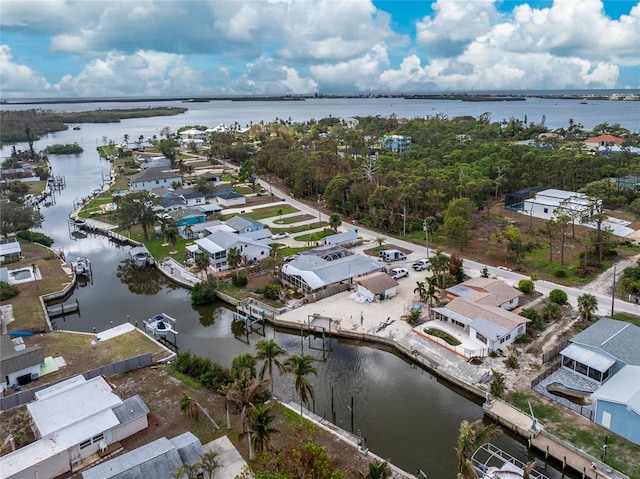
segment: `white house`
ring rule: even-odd
[[[216,195],[218,203],[224,206],[228,207],[244,205],[246,204],[246,198],[244,195],[234,192],[223,192]]]
[[[546,220],[556,218],[562,214],[569,216],[582,222],[586,222],[601,206],[601,200],[589,198],[587,194],[555,189],[548,189],[536,193],[534,197],[525,200],[523,208],[519,212],[527,215]]]
[[[20,243],[14,238],[7,239],[0,239],[0,261],[11,258],[19,258],[22,256]]]
[[[200,130],[192,128],[191,129],[187,129],[180,132],[180,136],[182,140],[186,140],[201,139],[205,138],[206,134],[205,131]]]
[[[172,188],[172,183],[177,183],[182,184],[182,176],[178,170],[172,170],[161,167],[157,167],[153,168],[149,168],[128,177],[129,190],[134,191],[139,191],[146,190],[150,191],[156,188],[161,187]]]
[[[210,266],[218,271],[229,269],[227,258],[228,251],[232,248],[236,248],[241,252],[241,257],[246,258],[249,263],[253,263],[261,261],[270,256],[271,247],[267,244],[252,239],[244,235],[221,230],[217,230],[210,235],[204,238],[197,239],[195,242],[199,250],[207,253],[210,257]]]
[[[0,458],[0,469],[3,479],[15,479],[29,477],[36,477],[43,479],[53,478],[70,471],[84,459],[148,427],[147,416],[149,410],[140,397],[136,395],[123,401],[102,376],[87,380],[82,376],[76,376],[35,393],[36,401],[27,405],[38,440]]]
[[[364,298],[365,302],[373,302],[378,299],[383,299],[390,298],[396,295],[397,291],[398,282],[387,274],[383,272],[375,272],[360,278],[356,281],[357,285],[357,293]]]
[[[518,289],[512,287],[500,280],[496,279],[477,277],[479,278],[473,278],[447,289],[447,295],[451,298],[472,296],[478,293],[491,293],[478,298],[476,302],[493,306],[497,306],[503,309],[510,311],[518,307],[520,298],[522,294]]]
[[[34,346],[27,348],[17,348],[9,335],[2,335],[0,338],[0,393],[11,386],[25,384],[39,377],[40,367],[44,360],[44,351],[42,347],[38,346]]]

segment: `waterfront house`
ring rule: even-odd
[[[328,236],[324,238],[324,245],[340,246],[349,247],[354,246],[358,241],[358,235],[357,231],[353,230],[347,231]]]
[[[4,479],[15,479],[27,477],[37,477],[41,479],[50,479],[70,471],[79,465],[82,461],[95,453],[117,447],[120,441],[148,427],[147,416],[149,411],[139,395],[122,400],[107,381],[101,376],[86,380],[81,374],[34,393],[37,400],[27,405],[27,410],[32,421],[37,440],[0,458],[0,470]]]
[[[0,261],[4,261],[8,259],[20,259],[22,255],[20,243],[14,238],[9,238],[7,239],[0,239]]]
[[[364,298],[365,302],[371,303],[377,300],[382,300],[391,298],[397,294],[398,281],[390,277],[387,273],[381,272],[374,272],[356,280],[358,296],[359,295]]]
[[[137,478],[167,478],[176,477],[179,468],[184,465],[192,465],[201,461],[204,450],[198,438],[189,431],[170,439],[163,437],[88,469],[82,473],[82,479],[114,479]]]
[[[216,196],[218,203],[226,207],[239,206],[246,204],[246,198],[244,195],[231,191],[224,191],[226,192],[217,193]]]
[[[431,319],[445,322],[459,329],[473,340],[477,341],[480,347],[473,355],[486,355],[490,352],[505,348],[516,341],[518,337],[526,333],[526,325],[529,320],[506,309],[501,306],[510,302],[500,295],[485,291],[477,291],[473,293],[467,293],[456,297],[444,306],[431,309]]]
[[[146,190],[150,191],[155,188],[162,187],[171,188],[174,183],[182,184],[182,176],[178,170],[173,170],[160,167],[149,168],[128,177],[129,191],[139,191]]]
[[[619,146],[624,143],[624,139],[616,137],[612,135],[599,135],[601,136],[592,137],[585,140],[584,143],[586,147],[589,151],[597,151],[601,148],[607,148],[615,146]]]
[[[261,261],[270,256],[271,247],[267,244],[252,239],[247,236],[218,229],[207,237],[197,239],[195,242],[199,250],[207,253],[210,257],[210,266],[217,271],[221,271],[229,269],[227,258],[228,251],[232,248],[237,248],[240,252],[242,257],[246,259],[249,264]]]
[[[332,286],[351,281],[356,278],[384,269],[385,265],[362,254],[349,254],[341,255],[337,253],[331,254],[322,254],[327,252],[323,250],[320,255],[312,254],[300,254],[293,260],[282,267],[282,273],[283,281],[294,287],[302,289],[306,293],[326,289]],[[347,288],[335,288],[334,294]]]
[[[20,338],[13,339],[8,335],[0,335],[0,392],[10,387],[29,383],[39,377],[40,372],[40,368],[44,361],[44,349],[40,346],[33,346],[26,348],[22,342],[20,346]]]
[[[447,289],[447,296],[451,299],[458,297],[466,297],[474,295],[478,293],[490,293],[478,298],[476,302],[499,307],[510,311],[518,307],[520,296],[523,294],[517,289],[512,287],[500,280],[496,279],[479,277],[473,278]]]
[[[398,135],[386,135],[382,137],[380,145],[381,149],[390,150],[399,153],[406,152],[411,150],[412,141],[411,137]]]
[[[602,318],[588,328],[578,334],[571,340],[571,344],[560,352],[562,368],[587,380],[593,384],[591,397],[595,403],[595,422],[635,442],[640,444],[640,351],[637,346],[640,342],[640,327],[633,324],[608,318]]]

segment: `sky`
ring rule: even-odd
[[[457,92],[511,90],[640,89],[640,1],[611,0],[128,0],[0,0],[0,98],[256,95]]]

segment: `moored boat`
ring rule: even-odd
[[[74,273],[78,275],[90,276],[91,272],[91,261],[87,258],[80,258],[75,261],[71,262],[71,267]]]
[[[146,247],[142,246],[132,247],[129,254],[134,263],[138,267],[144,267],[153,265],[154,261],[153,257]]]
[[[170,332],[177,335],[177,331],[175,329],[176,320],[164,313],[161,314],[153,316],[153,317],[144,321],[145,326],[145,330],[155,336],[165,336]]]

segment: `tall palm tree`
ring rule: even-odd
[[[285,367],[287,371],[295,376],[295,389],[300,398],[300,415],[302,420],[303,414],[303,404],[307,404],[314,396],[314,389],[307,376],[312,374],[317,376],[317,371],[313,365],[314,358],[306,355],[295,355],[289,357],[285,363]]]
[[[207,269],[210,264],[210,257],[208,253],[202,251],[195,254],[195,266],[201,270],[204,278],[206,275]]]
[[[280,432],[271,425],[275,418],[275,416],[271,413],[271,409],[262,404],[257,404],[249,410],[249,428],[252,434],[252,442],[254,449],[261,454],[264,450],[271,451],[273,447],[270,441],[271,434]]]
[[[260,380],[264,379],[264,375],[268,370],[271,386],[271,391],[273,395],[273,366],[275,366],[280,374],[285,372],[284,364],[279,361],[278,357],[287,355],[286,351],[278,345],[274,339],[260,339],[255,346],[257,351],[256,358],[259,360],[263,361],[263,363],[258,376]]]
[[[193,234],[193,230],[192,225],[188,224],[184,225],[183,234],[186,238],[192,238]]]
[[[232,359],[231,370],[231,375],[234,379],[242,377],[247,375],[251,378],[256,378],[256,364],[257,362],[256,357],[247,352],[246,352],[239,355]]]
[[[196,401],[187,393],[183,391],[180,401],[180,407],[181,411],[186,413],[190,418],[196,421],[199,419],[199,407]]]
[[[481,419],[469,423],[467,420],[463,420],[460,427],[456,450],[459,463],[459,472],[458,477],[461,479],[474,479],[478,476],[471,461],[471,457],[477,448],[484,443],[497,436],[500,432],[500,428],[496,424],[485,425]]]
[[[242,260],[242,255],[240,249],[235,247],[231,247],[227,252],[227,262],[232,269],[236,270],[236,277],[237,275],[237,269],[240,264]]]
[[[591,316],[598,308],[598,302],[597,298],[593,294],[585,293],[578,297],[577,302],[579,311],[583,318],[583,319],[588,320]]]
[[[504,393],[505,385],[505,381],[504,374],[492,368],[490,373],[493,375],[493,379],[490,385],[490,393],[497,397],[501,397]]]

